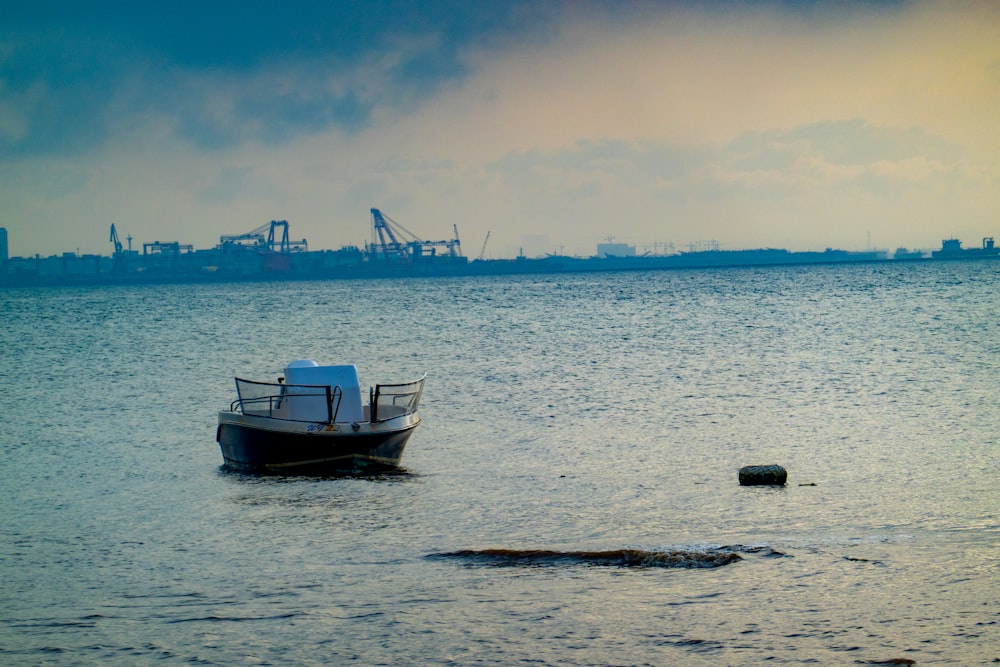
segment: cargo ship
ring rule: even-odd
[[[938,259],[963,259],[986,258],[995,258],[1000,256],[1000,247],[996,247],[994,241],[994,237],[984,237],[981,242],[981,246],[977,248],[963,248],[961,242],[956,239],[946,239],[942,241],[942,248],[932,252],[932,257]]]

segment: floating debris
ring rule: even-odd
[[[854,557],[844,556],[843,559],[850,562],[869,563],[877,565],[884,565],[883,561],[879,560],[870,559]]]
[[[787,478],[787,471],[781,465],[763,465],[745,466],[739,470],[739,481],[740,485],[773,485],[782,486],[786,484]]]

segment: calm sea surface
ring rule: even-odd
[[[809,267],[395,281],[18,289],[0,291],[0,453],[0,665],[342,665],[850,665],[907,659],[919,665],[986,665],[1000,657],[1000,261]],[[217,413],[234,399],[233,375],[271,381],[295,358],[359,365],[363,385],[428,377],[421,412],[424,420],[404,454],[405,473],[375,478],[254,478],[225,471],[215,439]],[[739,487],[740,466],[772,463],[788,468],[785,488]]]

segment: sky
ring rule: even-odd
[[[522,0],[216,1],[145,3],[110,1],[0,0],[0,226],[7,228],[10,256],[111,252],[110,224],[140,252],[143,243],[175,241],[202,249],[275,220],[288,220],[291,238],[307,240],[311,251],[369,242],[373,206],[426,241],[452,239],[456,227],[466,256],[494,258],[551,253],[590,256],[605,241],[635,245],[639,253],[698,248],[714,243],[724,249],[776,247],[794,250],[936,248],[948,237],[976,247],[983,236],[1000,236],[1000,2],[890,1],[879,2]]]

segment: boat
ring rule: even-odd
[[[903,247],[899,247],[894,251],[892,258],[894,260],[911,260],[924,259],[927,257],[927,253],[922,250],[913,250]]]
[[[398,469],[406,443],[421,421],[417,411],[426,375],[414,381],[401,384],[380,384],[370,388],[368,404],[363,405],[358,372],[355,364],[321,366],[311,358],[291,361],[274,384],[235,378],[237,399],[218,415],[217,439],[226,467],[242,473],[292,475],[375,474]]]
[[[1000,248],[995,245],[993,237],[983,237],[981,247],[975,248],[963,248],[961,242],[956,239],[946,239],[942,241],[942,248],[932,252],[932,257],[938,259],[992,258],[1000,257]]]

